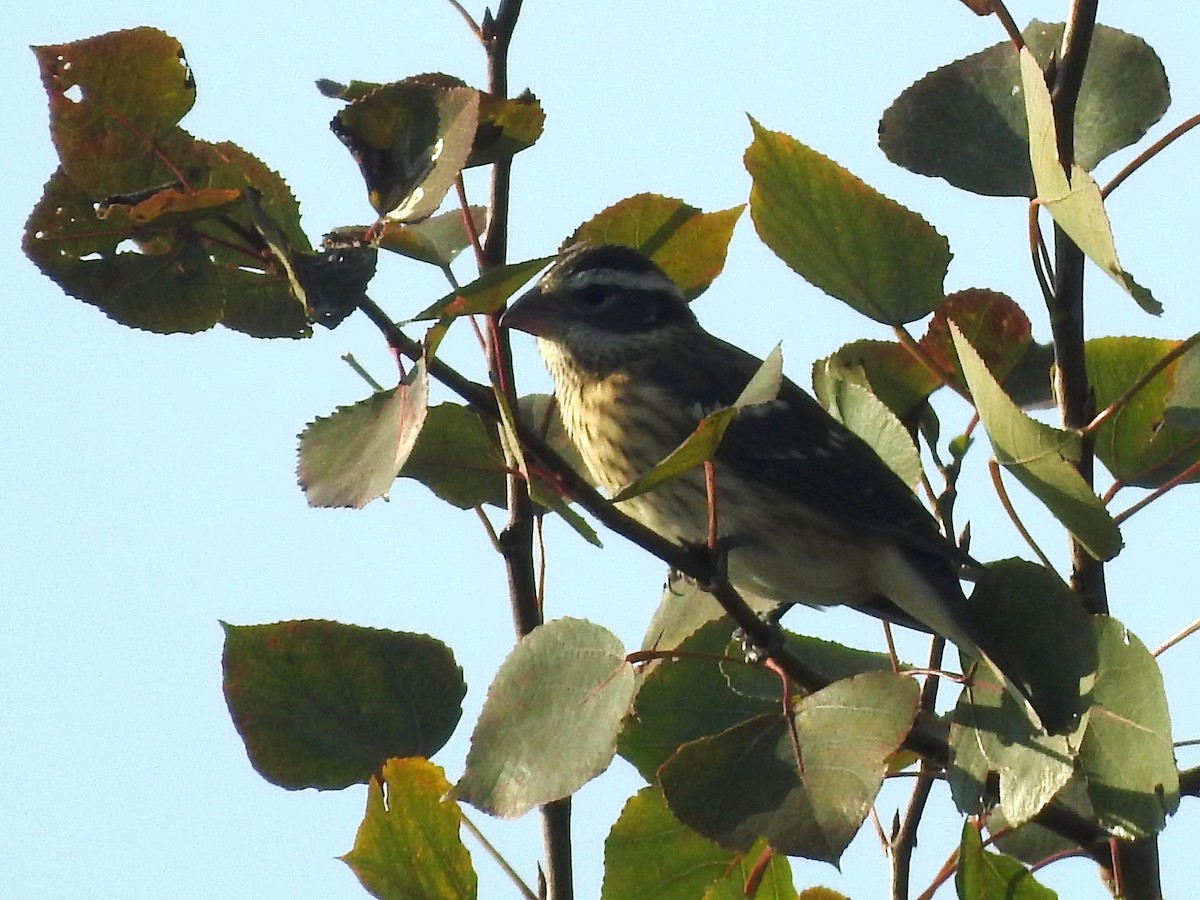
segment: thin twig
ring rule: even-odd
[[[1189,118],[1152,144],[1140,153],[1115,175],[1111,181],[1101,190],[1101,196],[1103,200],[1140,167],[1169,145],[1195,127],[1200,124],[1200,113]]]
[[[478,24],[464,7],[456,0],[446,0],[460,15],[466,23],[476,39],[482,41],[482,33]]]
[[[1052,274],[1052,265],[1038,221],[1039,204],[1031,201],[1028,207],[1028,226],[1032,268],[1046,304],[1052,303],[1053,291],[1051,284]]]
[[[456,179],[455,185],[461,213],[463,218],[464,227],[480,268],[484,267],[486,261],[478,230],[475,225],[466,193],[464,178],[460,172]]]
[[[482,506],[475,506],[473,509],[482,525],[494,550],[500,553],[501,549],[500,541],[494,527],[485,512]]]
[[[386,389],[367,372],[351,353],[346,353],[340,358],[345,362],[376,392],[381,392]]]
[[[999,465],[996,459],[992,457],[988,464],[989,472],[996,492],[1002,506],[1016,529],[1045,567],[1050,570],[1054,569],[1053,565],[1046,554],[1042,550],[1021,520],[1014,507],[1003,483]]]
[[[1023,37],[1015,21],[1003,2],[1003,0],[993,0],[993,5],[994,11],[1016,49],[1020,50],[1025,44]]]
[[[705,460],[703,465],[708,511],[707,545],[710,551],[717,551],[719,533],[716,494],[715,472],[712,460]]]
[[[922,762],[900,826],[890,843],[892,899],[897,900],[907,900],[910,890],[912,855],[916,847],[918,827],[929,798],[936,776],[927,764]]]
[[[1084,435],[1091,435],[1119,410],[1130,402],[1138,393],[1144,389],[1164,370],[1200,342],[1200,331],[1178,344],[1165,354],[1138,377],[1132,385],[1107,407],[1101,411],[1079,432]]]
[[[1169,649],[1194,633],[1200,630],[1200,619],[1197,619],[1189,625],[1164,642],[1151,653],[1156,658]]]
[[[487,854],[497,863],[521,893],[528,900],[538,900],[537,895],[525,883],[507,861],[467,816],[462,812],[460,807],[461,820],[463,825],[482,846]]]
[[[1120,525],[1132,516],[1174,488],[1189,481],[1200,472],[1200,460],[1198,460],[1146,496],[1123,511],[1113,517],[1114,524]]]

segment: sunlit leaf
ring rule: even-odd
[[[955,886],[959,897],[982,900],[989,898],[1004,898],[1008,900],[1057,900],[1057,895],[1037,882],[1033,874],[1016,860],[983,849],[981,837],[972,821],[966,821],[963,826],[962,839],[960,844],[958,866],[955,876]]]
[[[441,768],[421,758],[390,759],[383,768],[381,781],[373,776],[368,786],[366,813],[356,835],[353,849],[341,858],[354,872],[367,891],[377,898],[437,898],[446,900],[473,900],[477,895],[477,879],[468,853],[460,838],[461,814],[456,803],[443,799],[450,787]]]
[[[752,178],[750,213],[760,237],[781,260],[812,284],[870,318],[886,324],[904,324],[925,316],[944,300],[943,282],[951,257],[947,240],[921,217],[879,193],[833,161],[785,134],[769,131],[751,119],[755,139],[745,153],[745,165]]]
[[[725,849],[680,824],[671,814],[657,788],[647,786],[629,799],[607,837],[604,850],[604,879],[600,900],[690,900],[702,896],[706,898],[743,897],[742,888],[762,847],[761,843],[745,854]],[[784,900],[796,897],[786,857],[776,856],[770,863],[763,879],[764,889],[757,896]],[[726,880],[737,890],[735,894],[705,892]]]
[[[1131,295],[1145,311],[1157,315],[1162,312],[1162,305],[1125,270],[1118,261],[1112,231],[1099,189],[1093,178],[1077,163],[1073,162],[1068,179],[1059,160],[1051,99],[1042,70],[1028,49],[1023,48],[1020,55],[1020,66],[1029,127],[1029,149],[1038,203],[1046,207],[1056,223],[1062,228],[1082,252]]]
[[[379,247],[419,261],[445,268],[470,244],[470,237],[466,228],[462,211],[455,209],[431,217],[421,222],[407,224],[385,219],[377,237]],[[486,208],[479,206],[471,206],[471,217],[476,233],[481,235],[486,225]],[[343,229],[353,235],[364,235],[368,229],[363,227],[355,229]]]
[[[500,98],[488,93],[480,93],[479,122],[472,151],[465,166],[472,167],[494,163],[509,158],[534,144],[541,135],[544,127],[545,114],[537,98],[527,90],[515,98]]]
[[[1014,475],[1081,543],[1097,559],[1109,559],[1123,546],[1120,533],[1106,509],[1072,464],[1080,455],[1078,435],[1059,430],[1030,418],[1017,407],[996,382],[981,359],[952,322],[950,327],[963,372],[998,462]]]
[[[1100,825],[1121,838],[1133,841],[1156,834],[1165,826],[1166,817],[1176,811],[1179,801],[1179,786],[1171,726],[1161,671],[1143,643],[1120,623],[1108,617],[1094,617],[1094,625],[1098,637],[1099,667],[1094,692],[1095,704],[1080,746],[1079,765],[1087,785],[1088,795]]]
[[[702,293],[722,270],[733,229],[743,210],[742,206],[716,212],[706,213],[679,200],[654,194],[639,194],[621,201],[606,209],[579,227],[565,244],[584,242],[596,244],[613,243],[633,247],[652,259],[681,289],[690,301]]]
[[[469,284],[453,291],[413,317],[412,321],[424,321],[444,317],[453,318],[465,315],[493,313],[499,311],[510,297],[551,261],[554,257],[543,257],[497,267],[491,269]]]
[[[176,180],[179,172],[169,166],[171,142],[163,142],[195,102],[196,87],[179,42],[158,29],[141,27],[110,33],[71,43],[33,48],[50,102],[50,131],[66,175],[89,196],[98,199]]]
[[[816,395],[827,409],[831,406],[837,384],[844,381],[865,386],[898,417],[904,419],[912,414],[942,382],[909,351],[897,343],[871,340],[859,340],[842,346],[832,355],[814,363],[812,380]]]
[[[1113,413],[1095,433],[1095,452],[1112,475],[1127,484],[1152,488],[1161,486],[1200,460],[1200,436],[1193,431],[1179,429],[1168,423],[1168,399],[1182,371],[1180,361],[1171,364]],[[1110,337],[1088,341],[1085,348],[1088,374],[1098,408],[1105,408],[1125,394],[1144,373],[1178,345],[1177,341],[1150,338]],[[1187,481],[1200,481],[1200,474],[1193,474]]]

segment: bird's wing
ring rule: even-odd
[[[743,477],[819,510],[849,532],[885,536],[910,552],[957,564],[970,562],[939,530],[934,518],[904,482],[857,436],[827,413],[814,398],[785,378],[775,402],[743,409],[729,425],[715,459]],[[703,365],[694,368],[703,397],[689,399],[711,407],[731,404],[761,363],[755,357],[710,335],[711,343]]]

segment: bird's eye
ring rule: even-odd
[[[588,307],[595,308],[600,307],[612,297],[612,290],[604,285],[592,284],[581,288],[575,293],[580,303]]]

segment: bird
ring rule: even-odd
[[[812,606],[847,605],[941,635],[989,666],[1029,704],[1031,691],[967,604],[958,575],[971,558],[943,534],[930,510],[871,448],[791,380],[784,378],[774,400],[738,409],[712,459],[716,509],[728,580],[738,591],[785,609],[796,602]],[[707,414],[732,404],[762,363],[757,357],[709,333],[700,324],[681,288],[649,257],[629,246],[578,242],[564,249],[533,287],[509,305],[499,325],[534,335],[550,374],[562,422],[595,482],[613,496],[680,446]],[[663,537],[686,544],[704,544],[708,534],[708,496],[702,471],[697,468],[618,504],[621,510]]]

